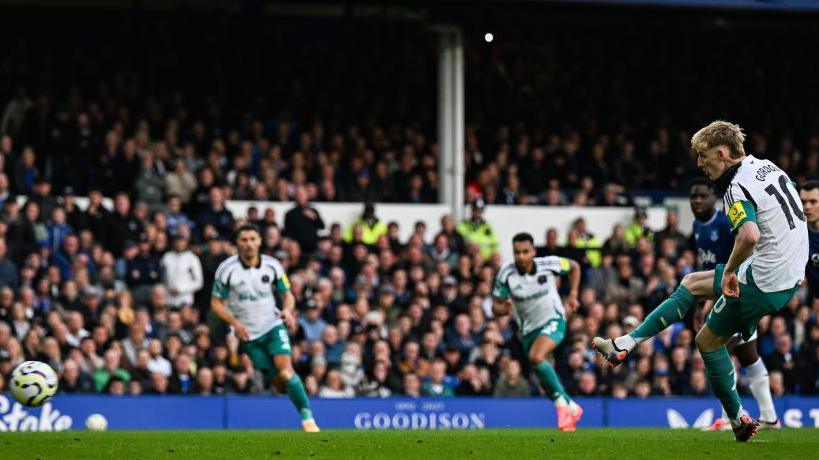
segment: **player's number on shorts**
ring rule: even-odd
[[[558,326],[557,322],[550,322],[545,326],[544,331],[547,334],[552,334],[557,331]]]
[[[782,192],[781,195],[773,184],[768,185],[765,190],[769,195],[774,196],[779,203],[788,222],[789,227],[791,230],[795,228],[795,224],[790,210],[791,208],[798,219],[804,222],[806,219],[804,214],[800,209],[793,196],[789,193],[787,188],[788,180],[784,174],[779,177],[779,184]],[[783,195],[787,197],[787,204]]]
[[[283,329],[279,329],[278,334],[279,332],[279,338],[282,343],[282,348],[286,350],[290,350],[290,346],[289,339],[287,331]]]

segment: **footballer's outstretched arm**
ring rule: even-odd
[[[581,276],[581,271],[580,264],[574,260],[569,259],[570,269],[569,275],[568,275],[570,283],[570,289],[567,301],[567,306],[572,312],[579,304],[578,298],[579,294],[579,288]]]
[[[243,340],[248,340],[249,334],[246,326],[237,320],[227,309],[222,299],[215,297],[211,297],[211,309],[219,318],[234,328],[238,337]]]
[[[295,330],[296,325],[295,314],[295,309],[296,301],[295,297],[291,291],[287,290],[281,294],[282,296],[282,318],[287,326],[291,330]]]

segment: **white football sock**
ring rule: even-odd
[[[746,374],[749,380],[749,387],[760,409],[760,420],[768,422],[773,422],[777,420],[777,415],[774,406],[770,386],[770,382],[767,368],[760,357],[758,360],[745,368]]]
[[[614,339],[614,344],[620,349],[625,350],[630,352],[638,344],[637,340],[629,335],[624,335]]]

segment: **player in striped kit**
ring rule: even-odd
[[[574,402],[565,390],[554,369],[546,358],[561,342],[565,336],[567,311],[562,302],[555,281],[555,277],[568,275],[571,284],[566,306],[571,313],[578,305],[578,293],[580,278],[580,268],[578,262],[557,256],[536,257],[532,236],[527,233],[519,233],[512,238],[515,262],[504,265],[497,274],[493,291],[493,313],[497,316],[503,316],[514,312],[525,351],[546,393],[554,402],[558,416],[558,428],[562,431],[574,431],[577,423],[582,416],[582,408]]]
[[[716,196],[713,183],[704,178],[699,178],[692,181],[689,195],[691,208],[695,217],[692,235],[697,253],[697,271],[714,270],[718,264],[727,262],[734,244],[731,222],[724,213],[716,209]],[[746,342],[740,334],[736,334],[730,345],[734,354],[745,371],[749,384],[749,388],[760,409],[760,428],[781,428],[772,399],[768,371],[758,352],[757,336],[755,332]],[[705,431],[730,430],[730,424],[723,410],[723,417],[718,418]],[[708,299],[705,303],[706,313],[713,306],[714,302]]]
[[[268,380],[272,379],[277,388],[284,389],[299,413],[304,431],[309,432],[320,431],[313,417],[309,401],[302,380],[292,367],[290,342],[286,326],[295,327],[295,298],[290,291],[290,283],[284,269],[276,259],[260,254],[261,234],[257,227],[248,224],[239,228],[236,233],[237,254],[223,261],[217,269],[212,292],[211,307],[216,315],[231,326],[242,343],[241,348]],[[277,305],[276,294],[282,297],[282,306]]]
[[[696,343],[705,364],[707,377],[711,387],[729,418],[736,440],[745,442],[757,433],[759,422],[742,413],[741,402],[737,392],[733,364],[725,346],[738,331],[746,341],[755,333],[758,321],[764,316],[774,314],[786,306],[803,281],[809,252],[806,218],[792,182],[785,172],[770,161],[746,155],[743,144],[746,136],[738,125],[722,121],[715,121],[694,134],[691,141],[700,168],[724,195],[723,204],[736,237],[733,249],[727,262],[716,266],[714,270],[700,271],[687,275],[674,293],[647,316],[645,321],[630,334],[612,339],[595,338],[592,345],[613,365],[621,363],[638,344],[654,336],[678,319],[699,300],[716,299],[704,326],[697,334]]]

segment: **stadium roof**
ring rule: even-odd
[[[437,13],[456,11],[466,17],[473,13],[463,8],[468,5],[492,9],[499,6],[508,11],[513,4],[517,8],[528,6],[616,6],[707,9],[722,9],[756,11],[819,11],[819,0],[506,0],[321,0],[305,0],[285,2],[269,0],[0,0],[0,6],[97,9],[118,10],[140,9],[147,10],[168,10],[180,8],[199,10],[223,10],[239,12],[248,7],[262,6],[267,13],[326,16],[343,16],[352,9],[372,7],[400,7],[407,13],[418,11]]]

